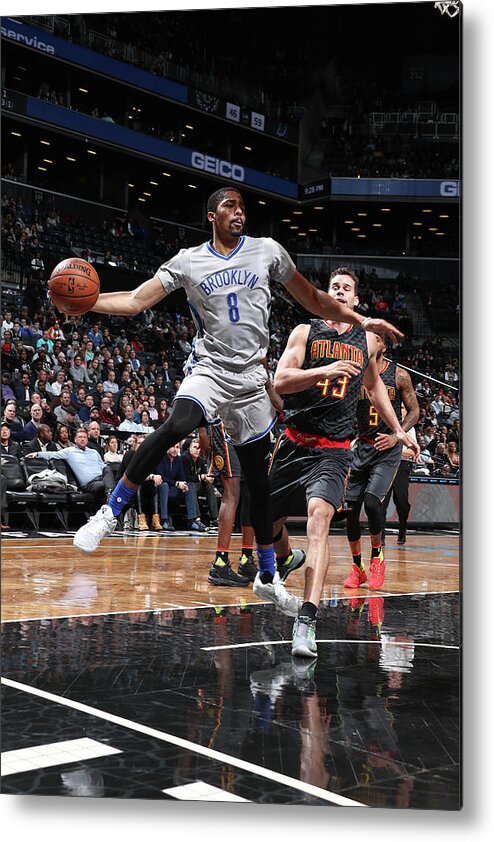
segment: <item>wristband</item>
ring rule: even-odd
[[[369,316],[365,318],[364,319],[360,324],[360,326],[364,329],[365,329],[365,325],[370,321],[371,321],[371,317]]]

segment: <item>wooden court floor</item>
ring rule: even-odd
[[[158,536],[150,533],[145,536],[120,534],[105,539],[97,552],[89,555],[75,549],[71,537],[50,539],[46,537],[2,540],[2,621],[74,615],[198,607],[261,602],[249,588],[216,587],[208,584],[207,577],[216,546],[215,536],[170,535]],[[421,592],[450,592],[459,590],[459,558],[458,535],[410,535],[404,548],[397,546],[395,535],[390,533],[385,553],[387,571],[382,594],[405,594]],[[342,584],[349,570],[350,558],[347,541],[343,535],[331,536],[331,562],[324,593],[326,599],[352,596],[353,592],[345,591]],[[287,585],[297,596],[303,596],[303,568],[290,575]],[[233,537],[230,558],[235,568],[240,553],[241,537]],[[307,540],[302,535],[294,535],[291,546],[307,550]],[[363,536],[363,557],[370,555],[369,540]],[[364,586],[355,593],[365,595],[368,589]]]
[[[342,533],[331,536],[332,559],[317,623],[318,658],[316,662],[291,658],[290,644],[293,619],[255,597],[251,588],[212,587],[206,580],[215,549],[215,536],[171,535],[113,534],[93,556],[75,551],[71,536],[8,537],[2,540],[2,793],[135,799],[228,801],[307,806],[458,810],[461,804],[460,711],[461,602],[458,534],[409,534],[405,549],[396,545],[396,534],[387,534],[385,583],[382,592],[345,591],[342,584],[349,567],[348,545]],[[303,594],[303,568],[290,576],[286,585],[299,596]],[[230,557],[236,567],[241,537],[233,537]],[[292,546],[307,549],[305,535],[293,535]],[[368,538],[363,536],[364,558],[369,552]]]

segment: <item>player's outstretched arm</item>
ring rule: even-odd
[[[307,340],[311,326],[307,324],[300,324],[290,334],[286,347],[278,363],[274,379],[274,388],[278,394],[290,394],[302,391],[314,385],[322,378],[327,379],[331,381],[343,376],[351,377],[358,374],[360,370],[357,366],[347,361],[339,360],[329,365],[310,369],[303,369]]]
[[[157,277],[153,277],[142,284],[134,290],[100,294],[92,310],[98,313],[127,316],[135,315],[143,311],[152,307],[165,297],[167,293],[163,288],[161,281]]]
[[[342,304],[326,293],[316,288],[299,272],[295,271],[294,275],[285,287],[295,300],[308,311],[325,319],[330,319],[337,322],[355,325],[360,325],[366,330],[390,338],[393,343],[400,341],[404,336],[398,329],[384,320],[365,317]]]
[[[369,353],[369,361],[364,375],[363,382],[368,394],[369,399],[380,417],[391,430],[396,442],[400,442],[404,445],[412,450],[417,458],[420,451],[417,442],[412,439],[402,428],[389,399],[386,387],[380,376],[376,362],[375,352],[372,337],[368,337]],[[387,449],[376,444],[377,449]]]

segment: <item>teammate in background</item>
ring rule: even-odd
[[[351,570],[344,583],[344,588],[356,588],[366,582],[367,577],[362,559],[360,513],[363,502],[369,526],[371,545],[369,588],[375,590],[382,588],[386,567],[382,545],[382,530],[385,521],[386,509],[383,503],[399,468],[404,444],[416,453],[418,448],[415,440],[409,437],[413,442],[413,447],[399,440],[394,430],[375,404],[367,388],[362,388],[357,407],[358,442],[354,452],[346,492],[346,501],[350,509],[347,518],[347,534],[353,561]],[[377,355],[376,363],[380,378],[385,386],[396,416],[402,419],[402,403],[406,413],[402,420],[402,429],[407,433],[418,420],[420,413],[418,403],[409,374],[394,363],[384,360],[385,342],[376,335]]]
[[[92,309],[98,313],[132,316],[152,307],[176,289],[185,288],[198,333],[193,372],[183,380],[174,399],[173,411],[169,419],[145,440],[108,502],[74,537],[74,546],[87,552],[95,551],[102,539],[113,531],[118,516],[145,477],[152,471],[169,447],[199,427],[221,418],[228,434],[236,445],[250,497],[250,515],[256,538],[260,570],[254,582],[254,592],[289,613],[296,611],[297,600],[287,593],[276,571],[272,538],[273,520],[266,463],[270,442],[269,433],[277,418],[265,388],[267,374],[261,362],[266,356],[269,343],[270,282],[280,282],[300,305],[323,318],[364,326],[365,330],[382,333],[396,342],[402,335],[396,328],[379,319],[364,318],[315,287],[299,273],[285,249],[271,238],[252,238],[244,235],[246,217],[244,201],[237,188],[223,187],[213,193],[207,202],[207,217],[213,228],[213,240],[198,246],[182,250],[158,269],[156,275],[131,292],[102,293]]]
[[[254,541],[254,532],[250,523],[248,508],[248,500],[245,483],[241,481],[241,469],[239,460],[234,446],[227,441],[223,422],[200,428],[199,437],[202,452],[209,455],[208,474],[213,477],[220,476],[223,488],[223,493],[218,516],[218,535],[215,559],[209,573],[208,580],[212,585],[227,586],[247,586],[254,580],[258,570],[253,557]],[[242,496],[242,501],[240,517],[242,533],[242,549],[237,573],[232,568],[229,559],[229,548],[238,505]]]
[[[362,383],[398,441],[418,449],[400,426],[377,368],[378,338],[343,319],[338,321],[313,320],[308,324],[300,324],[293,330],[277,367],[274,383],[276,389],[284,398],[284,420],[287,426],[274,451],[270,472],[271,497],[275,519],[273,530],[276,552],[282,554],[288,538],[283,523],[288,515],[297,513],[302,506],[307,505],[307,555],[305,569],[304,600],[293,628],[292,656],[313,658],[317,656],[316,635],[316,617],[330,558],[328,534],[332,518],[343,502],[345,481],[351,461],[350,441]],[[358,277],[351,269],[341,266],[332,272],[329,281],[329,295],[339,303],[353,309],[358,303]]]
[[[411,506],[410,505],[408,494],[411,470],[413,462],[413,453],[409,448],[403,447],[401,459],[397,472],[392,485],[387,494],[382,504],[384,520],[383,519],[382,540],[382,545],[384,546],[386,512],[392,494],[398,517],[399,529],[397,544],[401,546],[406,544],[407,522]],[[415,428],[413,426],[408,432],[410,436],[416,440]]]

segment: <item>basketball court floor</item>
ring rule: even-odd
[[[459,535],[451,533],[410,533],[405,549],[396,545],[396,533],[387,535],[385,590],[344,591],[342,584],[350,562],[344,533],[332,535],[332,560],[317,628],[319,658],[314,662],[294,663],[289,650],[293,619],[255,597],[251,588],[212,587],[206,580],[216,544],[214,535],[118,533],[105,540],[94,556],[74,550],[71,536],[7,537],[2,542],[2,792],[16,794],[254,802],[258,803],[455,810],[460,808],[460,586]],[[287,588],[303,596],[303,568],[288,577]],[[240,548],[240,536],[235,536],[230,555],[235,564]],[[294,535],[291,546],[307,548],[305,535]]]

